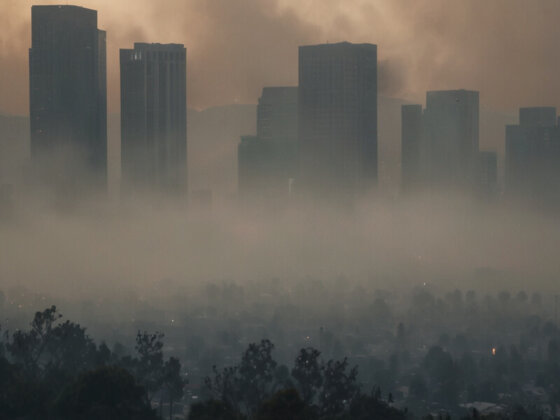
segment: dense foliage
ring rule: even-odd
[[[97,346],[80,325],[62,320],[57,308],[53,306],[36,314],[28,331],[5,332],[0,348],[0,418],[13,419],[131,419],[146,420],[158,418],[150,402],[155,397],[171,402],[182,397],[185,383],[181,375],[181,366],[177,358],[163,359],[161,335],[138,332],[136,340],[136,356],[121,357],[115,354],[103,343]]]
[[[381,393],[378,388],[367,394],[362,392],[357,381],[357,367],[350,368],[347,359],[325,361],[320,359],[320,352],[312,348],[301,349],[290,372],[286,366],[279,366],[272,356],[273,344],[268,340],[263,340],[259,343],[250,344],[238,365],[227,367],[220,371],[214,367],[214,377],[206,379],[206,384],[211,392],[211,400],[194,406],[189,419],[196,420],[212,418],[233,419],[245,418],[256,419],[358,419],[383,418],[389,420],[405,419],[405,412],[393,408],[385,401],[381,400]]]
[[[95,343],[80,325],[62,319],[55,307],[36,313],[30,327],[26,327],[31,311],[20,309],[44,304],[45,297],[15,292],[0,300],[4,323],[11,328],[0,344],[0,418],[101,418],[153,417],[181,419],[190,414],[191,418],[304,418],[313,419],[366,417],[384,411],[399,418],[485,418],[552,419],[560,413],[560,331],[557,327],[557,299],[548,295],[502,292],[484,295],[456,290],[439,294],[426,285],[402,293],[373,289],[338,280],[333,284],[309,280],[291,288],[277,281],[241,286],[228,283],[210,285],[189,296],[169,282],[146,298],[119,307],[118,315],[107,301],[77,303],[63,302],[64,308],[87,323],[96,336],[108,337],[110,345]],[[165,349],[162,334],[144,331],[165,330]],[[112,392],[95,394],[95,386]]]

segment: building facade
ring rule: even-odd
[[[121,152],[122,188],[126,191],[156,191],[184,194],[187,189],[186,65],[186,50],[182,44],[157,44],[135,43],[133,49],[120,49],[121,90]]]
[[[97,28],[97,11],[75,6],[32,6],[32,43],[29,54],[31,157],[36,174],[56,184],[81,190],[86,184],[92,184],[106,189],[107,179],[107,111],[106,88],[106,33]]]
[[[404,105],[401,109],[401,170],[402,188],[404,192],[423,190],[453,190],[459,192],[470,192],[478,187],[480,171],[479,134],[479,93],[475,91],[458,90],[431,91],[426,94],[426,108],[422,111],[422,105]]]
[[[299,86],[298,119],[299,177],[296,181],[297,189],[305,195],[309,194],[320,197],[337,196],[341,195],[354,197],[372,189],[377,183],[377,46],[372,44],[354,44],[344,43],[303,46],[299,47]]]
[[[297,129],[298,107],[298,87],[264,87],[257,108],[257,136],[243,136],[238,148],[238,189],[240,196],[273,200],[286,198],[290,191],[290,182],[297,174]]]
[[[475,91],[461,90],[451,90],[447,91],[431,91],[426,94],[426,108],[424,114],[424,121],[426,145],[426,160],[427,176],[429,184],[435,187],[463,190],[471,190],[475,177],[479,148],[479,93]]]
[[[528,199],[543,206],[560,204],[560,128],[557,123],[556,114],[556,109],[551,107],[537,107],[533,108],[521,108],[519,112],[520,125],[510,125],[506,126],[505,192],[508,196]]]
[[[475,176],[475,193],[482,198],[495,198],[498,193],[498,176],[497,153],[493,151],[480,151],[478,154],[478,158]]]

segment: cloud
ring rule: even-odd
[[[297,47],[301,44],[342,41],[378,43],[380,66],[380,93],[421,101],[427,89],[465,88],[481,90],[481,101],[489,106],[510,111],[520,106],[543,104],[560,105],[559,60],[555,52],[560,34],[560,3],[553,0],[535,0],[529,4],[522,0],[507,0],[451,2],[445,0],[391,1],[357,0],[199,0],[135,1],[83,0],[75,3],[99,10],[100,26],[108,31],[109,108],[112,113],[119,110],[118,49],[130,47],[134,41],[185,43],[188,51],[188,99],[190,107],[199,108],[230,103],[255,103],[263,85],[295,85],[297,81]],[[30,44],[30,9],[32,0],[2,0],[0,22],[3,30],[0,36],[0,113],[26,113],[28,96],[27,49]],[[60,2],[48,0],[45,4]]]

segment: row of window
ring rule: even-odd
[[[134,61],[142,60],[143,58],[152,61],[164,60],[174,61],[185,60],[185,51],[177,52],[155,51],[143,51],[135,50],[131,52],[130,59]]]

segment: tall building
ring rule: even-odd
[[[506,125],[506,156],[505,179],[505,193],[510,196],[516,196],[531,200],[543,205],[560,204],[560,128],[557,124],[556,115],[556,109],[551,107],[537,107],[533,108],[521,108],[519,112],[519,125]]]
[[[423,179],[422,170],[422,152],[424,131],[423,120],[423,113],[421,105],[403,105],[401,108],[401,170],[402,168],[401,182],[403,191],[410,191],[418,188],[421,184]]]
[[[105,189],[107,181],[107,116],[106,93],[106,33],[97,28],[97,11],[75,6],[32,6],[32,43],[29,53],[31,151],[34,166],[40,176],[55,184],[80,190],[87,184],[93,184]]]
[[[478,156],[475,177],[475,193],[482,198],[492,198],[496,196],[498,192],[497,160],[497,153],[492,151],[479,151]]]
[[[241,197],[246,198],[248,197],[253,198],[261,194],[265,187],[263,180],[263,175],[266,170],[266,157],[268,154],[267,145],[259,140],[258,136],[250,135],[241,136],[241,140],[238,146],[238,192]]]
[[[257,135],[260,139],[275,142],[284,142],[297,143],[297,127],[298,87],[264,87],[257,107]]]
[[[556,107],[526,107],[519,109],[519,125],[525,127],[552,127],[556,125]]]
[[[433,91],[427,92],[424,116],[424,125],[426,144],[426,159],[425,166],[428,172],[428,183],[435,187],[451,188],[462,190],[468,190],[472,188],[476,169],[479,147],[479,93],[475,91],[459,90],[451,90],[447,91]]]
[[[326,197],[334,195],[356,196],[371,189],[377,183],[377,46],[372,44],[354,44],[344,43],[303,46],[299,47],[299,100],[298,104],[299,178],[296,182],[297,188],[305,194],[309,193],[318,197]]]
[[[136,190],[185,193],[187,186],[187,174],[186,170],[187,154],[186,109],[186,50],[182,44],[157,44],[135,43],[133,49],[120,49],[121,90],[121,160],[123,188],[128,191]]]
[[[402,188],[404,192],[420,189],[451,189],[468,193],[477,186],[480,167],[479,142],[479,93],[475,91],[459,90],[450,91],[429,91],[426,96],[426,107],[423,112],[421,105],[403,105],[401,111],[401,147]]]
[[[264,87],[257,108],[257,136],[243,136],[238,148],[238,154],[239,192],[241,196],[258,197],[270,199],[283,198],[289,193],[290,180],[296,176],[297,170],[297,143],[298,87]]]

